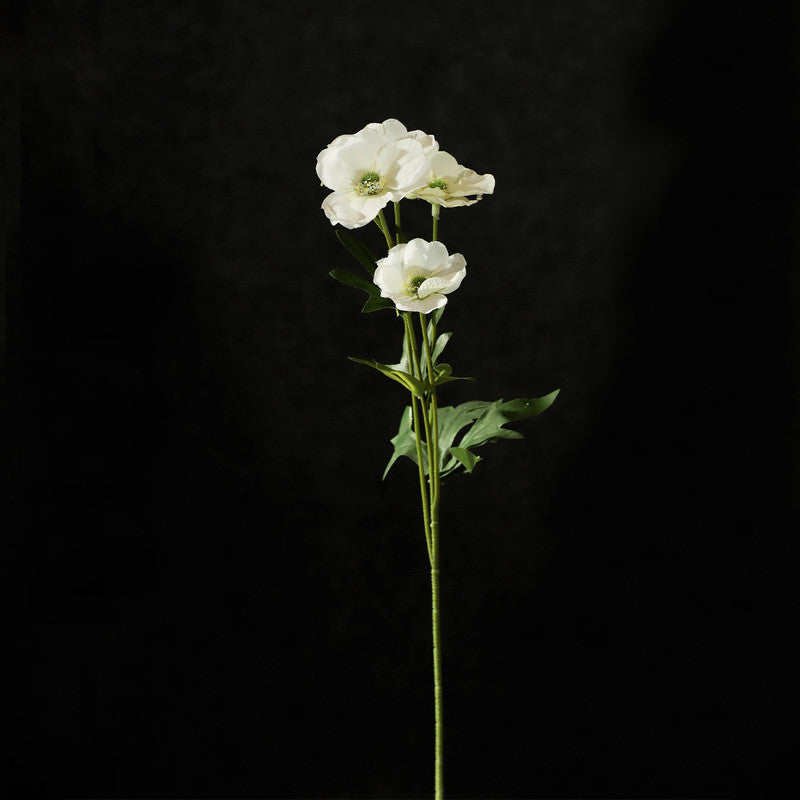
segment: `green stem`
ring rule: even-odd
[[[402,230],[401,219],[400,205],[399,201],[394,203],[395,226],[396,238],[397,244],[405,243],[406,239]]]
[[[431,563],[432,621],[434,688],[435,724],[435,741],[434,745],[435,767],[434,787],[436,800],[443,798],[443,720],[442,697],[442,669],[439,575],[439,520],[440,486],[438,419],[438,411],[432,356],[425,315],[420,312],[420,323],[429,384],[428,402],[429,422],[426,430],[433,432],[428,434],[430,485],[430,539]]]
[[[381,209],[374,221],[384,235],[387,245],[390,250],[395,245],[390,232],[382,209]]]
[[[431,568],[432,606],[433,661],[434,677],[435,734],[434,753],[434,794],[435,800],[443,800],[443,728],[442,693],[441,640],[439,602],[439,566]],[[438,557],[434,556],[435,562],[438,564]],[[431,527],[435,527],[433,521]]]
[[[425,471],[422,454],[421,435],[423,426],[419,421],[426,416],[422,399],[412,394],[412,421],[414,430],[419,477],[425,536],[429,558],[432,562],[431,524],[428,494],[426,488]],[[414,377],[421,379],[421,373],[410,312],[403,312],[407,344],[411,363],[411,372]]]
[[[438,237],[438,225],[441,208],[440,204],[432,203],[431,205],[431,209],[433,220],[432,237],[432,241],[437,241]]]

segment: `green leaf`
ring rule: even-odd
[[[369,298],[361,309],[362,313],[369,313],[378,310],[390,308],[395,308],[394,304],[392,300],[388,298],[381,297],[379,293]]]
[[[389,365],[383,364],[372,359],[363,359],[352,357],[348,357],[351,361],[369,366],[401,384],[415,395],[422,396],[426,386],[420,381],[407,372],[395,368]]]
[[[367,270],[370,275],[374,274],[377,265],[375,257],[366,245],[358,239],[346,229],[337,226],[335,233],[338,239],[343,245],[359,262]]]
[[[440,461],[440,473],[442,477],[457,469],[460,462],[454,457],[447,458],[457,435],[465,427],[481,416],[490,404],[485,401],[469,401],[456,407],[449,406],[438,408],[439,445]]]
[[[464,467],[468,474],[472,472],[477,462],[481,460],[481,457],[475,455],[465,448],[457,447],[449,447],[449,453],[457,459]]]
[[[383,480],[395,462],[403,455],[417,464],[416,438],[412,426],[412,410],[410,406],[406,406],[401,421],[399,430],[395,437],[390,440],[394,447],[394,451],[387,465],[383,474]],[[423,465],[426,475],[428,471],[427,452],[425,447],[422,448]]]
[[[472,448],[501,439],[516,439],[523,438],[521,433],[504,427],[507,423],[541,413],[552,404],[558,394],[558,390],[541,398],[521,399],[509,401],[470,401],[455,407],[449,406],[438,408],[440,468],[440,477],[444,478],[461,468],[470,474],[481,458],[472,452]],[[417,464],[416,442],[411,419],[411,408],[407,406],[402,418],[399,432],[391,441],[395,449],[384,473],[384,477],[398,458],[405,456]],[[426,445],[422,444],[423,465],[425,474],[429,474]],[[461,438],[458,445],[454,444],[460,432],[467,426],[471,426]]]
[[[558,395],[560,390],[555,390],[547,395],[539,398],[521,399],[510,401],[502,405],[502,413],[510,420],[514,420],[526,418],[541,413],[553,404]]]
[[[381,297],[379,287],[367,279],[362,276],[345,269],[335,269],[328,272],[332,277],[344,284],[361,290],[370,295],[362,308],[362,313],[367,313],[386,308],[394,308],[394,303],[388,298]]]
[[[503,438],[523,438],[521,433],[502,427],[507,423],[529,417],[542,412],[554,402],[559,389],[541,398],[519,399],[503,403],[502,399],[492,403],[464,436],[460,443],[461,447],[470,448]]]
[[[475,380],[474,378],[468,377],[458,377],[452,375],[452,367],[448,364],[444,363],[433,366],[435,375],[433,385],[438,386],[445,383],[458,380]]]
[[[440,356],[446,345],[452,336],[452,332],[449,332],[440,334],[438,337],[432,351],[432,360],[435,365],[439,356]]]
[[[406,372],[411,373],[413,372],[412,367],[411,357],[408,340],[408,337],[404,335],[402,342],[402,354],[400,363],[388,365],[391,367]]]
[[[377,287],[367,279],[362,276],[345,269],[335,269],[328,272],[332,277],[344,284],[356,288],[360,289],[372,295]]]

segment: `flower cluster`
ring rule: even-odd
[[[403,124],[393,118],[380,123],[371,123],[355,134],[342,135],[333,140],[317,157],[317,173],[323,185],[332,190],[321,206],[332,224],[339,224],[351,229],[365,226],[390,202],[397,202],[404,198],[421,198],[433,204],[448,207],[474,204],[484,194],[492,194],[495,182],[492,175],[480,175],[460,165],[452,155],[440,150],[436,138],[419,130],[409,132]]]
[[[494,191],[495,181],[491,174],[480,175],[462,165],[450,154],[440,150],[436,138],[419,130],[410,131],[397,119],[388,119],[381,123],[370,123],[356,133],[338,136],[318,155],[316,170],[322,184],[332,190],[322,203],[322,209],[332,224],[351,229],[363,227],[373,220],[388,234],[382,225],[384,207],[404,199],[420,199],[429,202],[435,222],[441,208],[471,205]],[[388,256],[377,263],[373,277],[382,297],[391,299],[398,310],[427,313],[447,303],[446,295],[458,287],[465,274],[465,259],[459,254],[450,255],[441,243],[415,239],[407,243],[398,236],[396,245],[390,249]]]

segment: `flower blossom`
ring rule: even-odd
[[[381,123],[371,123],[355,134],[342,135],[333,140],[318,156],[316,170],[322,184],[333,191],[323,201],[322,208],[332,224],[340,224],[349,229],[361,227],[371,222],[389,202],[397,202],[423,183],[430,167],[430,159],[439,150],[435,138],[420,131],[409,132],[403,124],[394,119],[388,119]]]
[[[373,278],[374,282],[381,290],[381,296],[389,298],[394,302],[397,309],[403,311],[418,311],[426,314],[445,305],[448,299],[446,295],[458,288],[466,274],[466,261],[460,253],[449,255],[445,245],[438,241],[429,242],[415,237],[407,243],[393,246],[386,257],[379,260]]]
[[[475,204],[485,194],[493,193],[495,186],[494,176],[490,174],[481,175],[459,164],[453,156],[444,151],[438,151],[432,156],[427,182],[408,195],[409,199],[417,198],[426,200],[432,204],[451,207]]]

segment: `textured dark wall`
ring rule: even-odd
[[[472,208],[443,213],[440,238],[468,260],[468,277],[447,308],[448,360],[478,383],[444,388],[444,402],[563,392],[551,411],[520,426],[527,439],[493,446],[474,474],[445,486],[442,537],[447,790],[457,797],[751,796],[786,765],[792,740],[774,736],[794,714],[790,663],[773,647],[786,620],[796,624],[797,506],[794,501],[796,426],[789,416],[796,379],[796,241],[788,234],[796,213],[796,19],[768,3],[746,13],[677,2],[378,3],[232,2],[37,2],[4,12],[5,81],[20,102],[3,124],[9,153],[20,143],[20,169],[7,160],[7,446],[11,485],[10,606],[22,622],[23,708],[12,717],[7,790],[73,797],[412,797],[429,795],[433,778],[428,579],[414,468],[407,462],[379,481],[406,398],[396,385],[345,359],[349,354],[396,361],[402,328],[390,312],[359,316],[360,296],[328,278],[330,268],[351,265],[320,208],[315,156],[334,137],[391,116],[432,134],[464,164],[497,177],[497,192]],[[415,206],[406,217],[426,237],[430,217]],[[382,237],[373,225],[360,233],[380,253]]]

